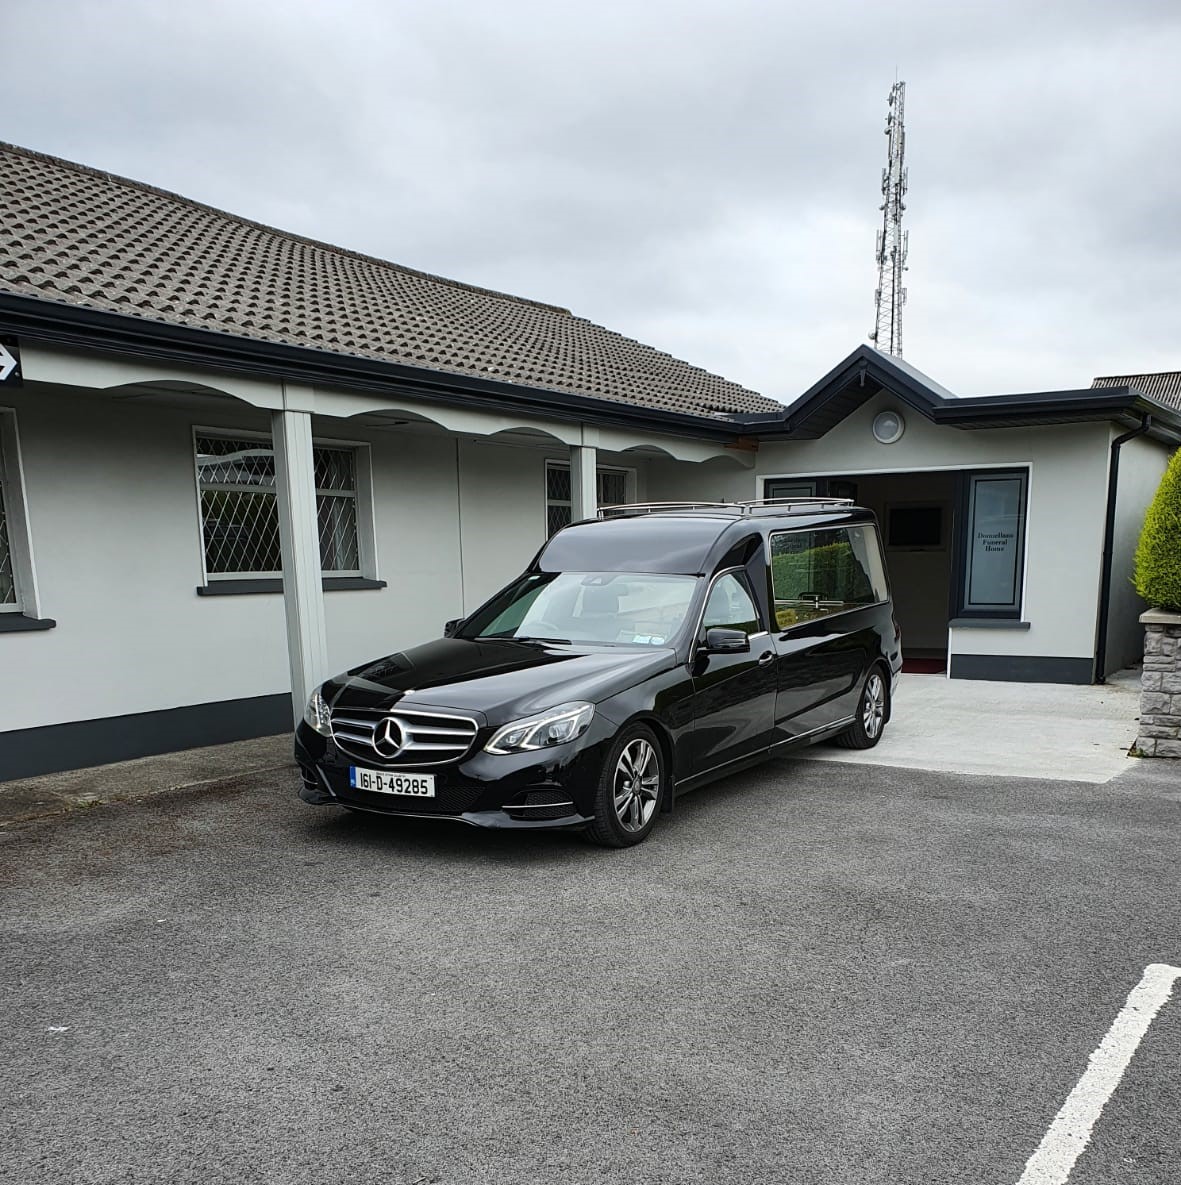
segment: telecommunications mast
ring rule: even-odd
[[[869,339],[877,349],[898,357],[902,357],[902,311],[907,295],[903,282],[908,246],[908,234],[902,230],[902,218],[905,208],[904,197],[907,191],[907,171],[904,165],[905,136],[904,121],[905,82],[896,81],[890,92],[885,132],[888,138],[888,164],[882,173],[883,225],[877,235],[876,252],[878,274],[875,327]]]

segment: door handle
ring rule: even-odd
[[[761,666],[766,665],[774,660],[775,656],[775,651],[767,651],[758,658],[757,663]]]

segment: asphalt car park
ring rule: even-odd
[[[297,775],[289,768],[216,783],[205,790],[80,811],[0,835],[5,1173],[22,1182],[636,1182],[1015,1182],[1149,964],[1181,965],[1181,905],[1175,895],[1181,780],[1170,762],[1137,762],[1105,784],[988,776],[820,761],[779,760],[689,795],[644,846],[605,852],[566,834],[506,832],[306,810],[296,801]],[[1181,1180],[1181,999],[1161,1005],[1072,1169],[1070,1185]]]

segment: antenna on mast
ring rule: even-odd
[[[902,218],[905,208],[904,197],[907,191],[907,171],[904,165],[905,134],[904,123],[905,81],[896,81],[890,91],[885,133],[888,138],[888,165],[882,172],[883,224],[877,235],[875,257],[878,267],[878,281],[875,296],[875,328],[868,337],[877,349],[898,357],[902,357],[902,310],[908,295],[903,283],[908,247],[908,232],[902,231]]]

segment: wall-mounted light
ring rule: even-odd
[[[883,410],[874,418],[872,429],[875,439],[880,443],[886,445],[895,443],[903,436],[905,429],[905,422],[901,414],[892,410]]]

